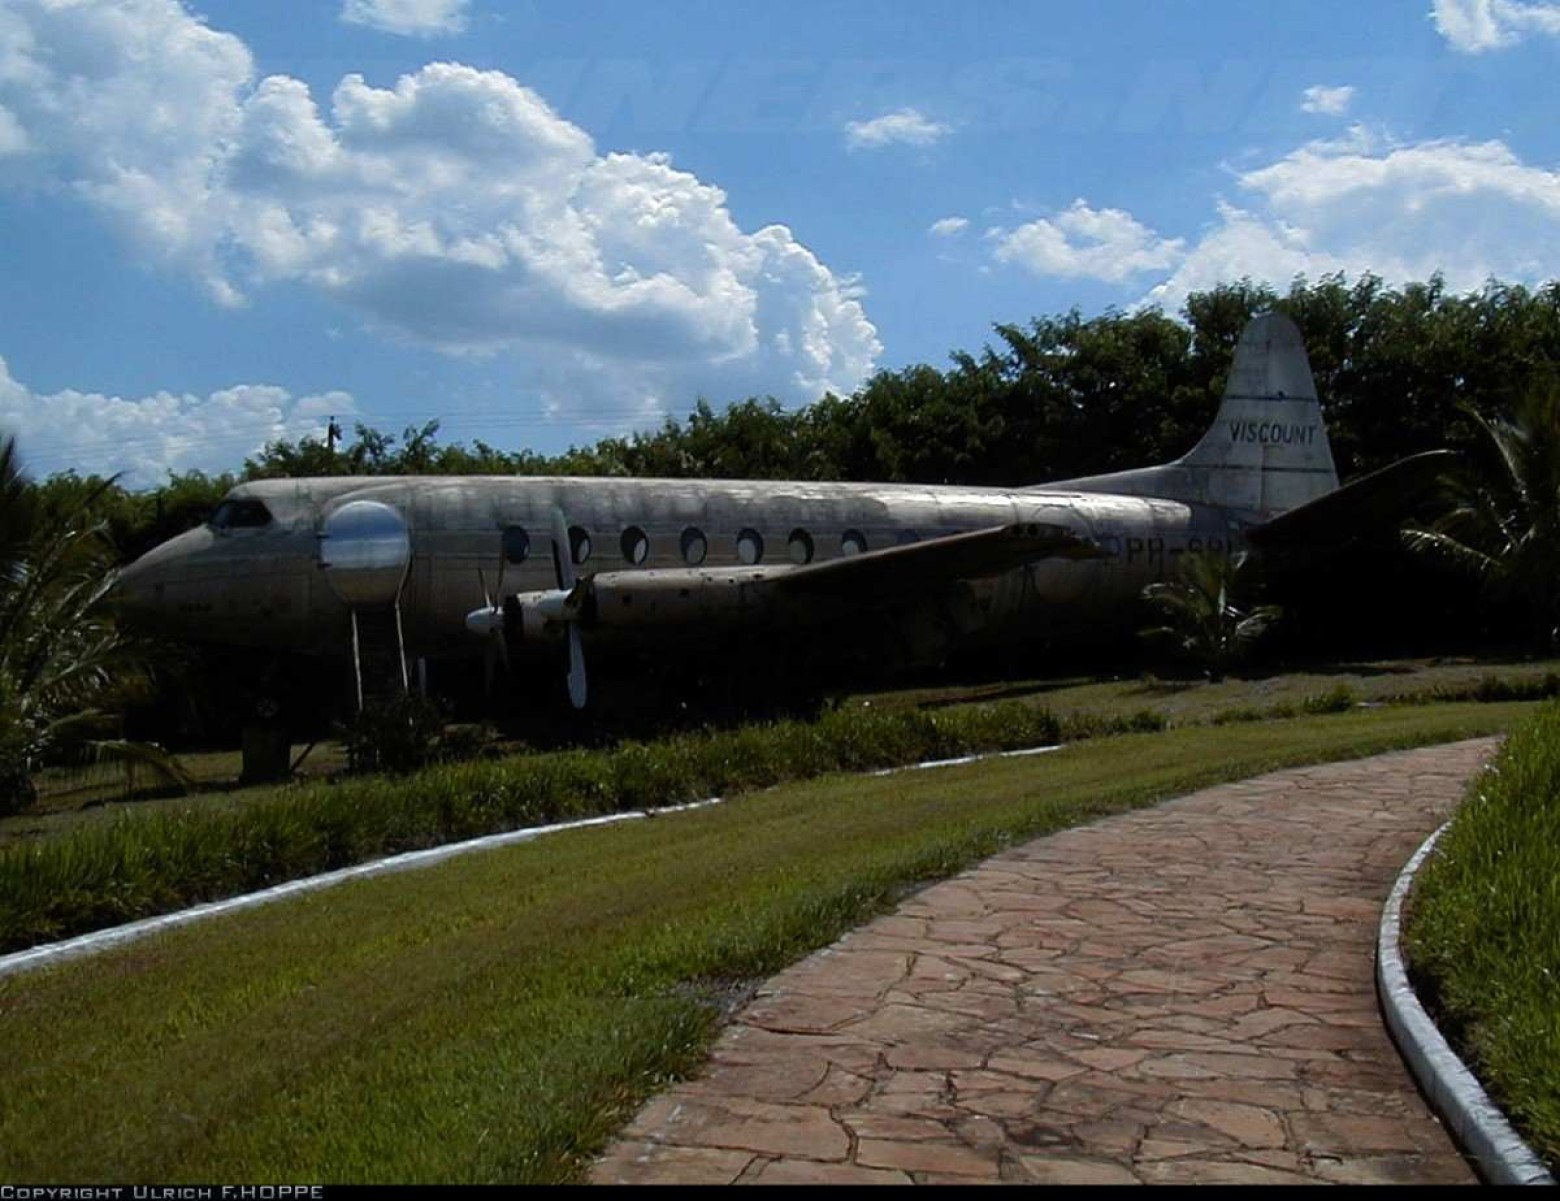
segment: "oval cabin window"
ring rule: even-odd
[[[703,532],[690,526],[682,532],[680,543],[682,556],[685,563],[695,566],[702,564],[707,556],[707,540]]]
[[[746,565],[754,565],[761,561],[763,554],[763,540],[760,534],[754,529],[746,528],[739,533],[737,540],[737,552],[740,562]]]
[[[849,529],[844,532],[841,538],[841,554],[848,556],[864,553],[867,549],[867,542],[865,537],[859,530]]]
[[[623,558],[628,563],[636,566],[644,564],[648,557],[649,541],[644,530],[636,526],[629,526],[622,534],[620,544]]]
[[[583,565],[590,557],[592,548],[590,535],[583,527],[574,526],[569,528],[569,535],[573,562],[577,565]]]
[[[501,537],[502,552],[507,563],[517,565],[524,563],[529,556],[530,544],[527,532],[521,526],[508,526],[503,529]]]
[[[792,562],[798,565],[804,565],[812,561],[814,554],[814,545],[812,537],[804,529],[795,529],[790,535],[788,541],[789,554]]]

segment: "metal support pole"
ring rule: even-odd
[[[352,644],[353,662],[356,686],[358,710],[362,712],[364,705],[363,684],[360,660],[359,639],[357,613],[355,607],[351,612]]]
[[[403,694],[410,692],[401,615],[399,605],[399,598],[394,603],[394,612],[396,625],[397,643],[397,654],[402,686]]]

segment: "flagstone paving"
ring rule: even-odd
[[[593,1182],[648,1183],[1137,1183],[1472,1183],[1475,1178],[1417,1092],[1382,1024],[1374,990],[1374,941],[1380,909],[1402,864],[1460,800],[1465,783],[1497,743],[1487,739],[1289,771],[1216,788],[1028,843],[934,887],[770,980],[720,1037],[704,1073],[647,1103],[590,1175]]]

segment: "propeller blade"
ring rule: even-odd
[[[555,506],[552,513],[553,519],[552,537],[558,588],[564,591],[572,591],[575,585],[573,550],[566,519],[560,507]]]
[[[580,632],[577,624],[571,621],[568,626],[569,646],[569,658],[568,689],[571,703],[576,710],[581,710],[585,707],[587,699],[587,684]]]
[[[504,626],[502,589],[505,559],[501,553],[498,575],[498,592],[496,596],[489,593],[483,569],[478,564],[477,571],[483,595],[484,608],[467,617],[468,628],[473,628],[473,620],[481,615],[480,623],[474,628],[487,631],[487,641],[484,656],[484,695],[492,696],[496,659],[502,659],[506,672],[511,669]]]

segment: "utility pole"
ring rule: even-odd
[[[327,454],[333,458],[335,442],[342,436],[341,430],[333,414],[329,420],[327,431]]]

